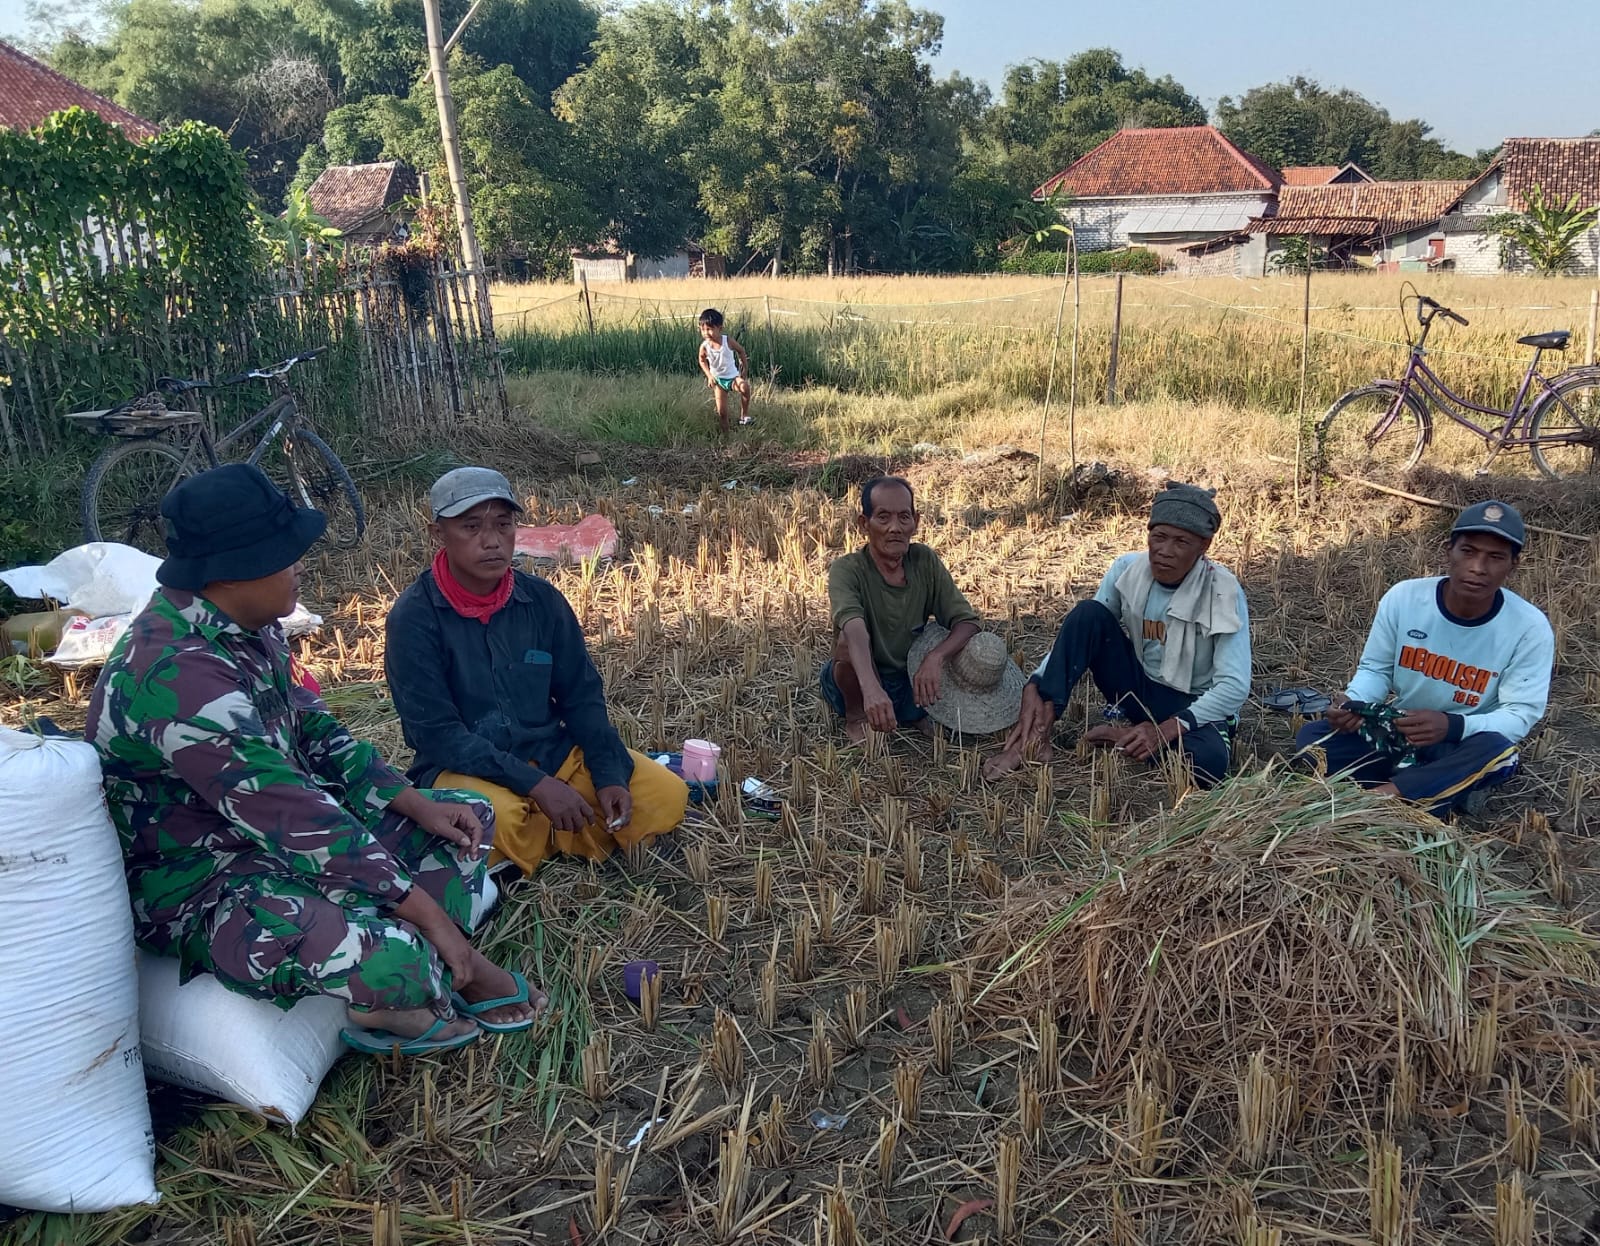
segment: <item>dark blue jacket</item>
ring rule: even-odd
[[[558,770],[574,746],[580,748],[596,788],[629,783],[634,764],[605,710],[602,680],[589,655],[579,622],[562,593],[544,579],[516,571],[511,600],[485,624],[455,612],[426,570],[395,602],[386,622],[386,676],[408,745],[416,751],[409,778],[419,786],[430,786],[443,769],[490,781],[525,795],[541,780]]]

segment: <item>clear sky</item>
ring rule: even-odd
[[[944,48],[936,64],[941,73],[956,69],[997,87],[1006,65],[1031,57],[1062,59],[1087,47],[1110,46],[1153,75],[1170,74],[1211,108],[1218,97],[1298,74],[1357,90],[1399,118],[1422,117],[1449,146],[1471,153],[1510,136],[1580,136],[1600,127],[1600,0],[1344,0],[1315,4],[1291,0],[1122,0],[911,0],[946,16]],[[0,36],[25,29],[25,0],[0,0]]]
[[[1600,128],[1600,4],[1593,0],[1349,0],[1310,4],[1297,0],[1125,0],[1085,4],[1078,0],[920,0],[946,17],[944,49],[936,64],[941,71],[957,70],[997,86],[1006,65],[1031,57],[1061,59],[1084,48],[1110,46],[1122,53],[1125,64],[1158,76],[1169,73],[1211,109],[1221,95],[1239,95],[1252,86],[1300,75],[1358,91],[1399,119],[1421,117],[1447,145],[1470,153],[1512,136],[1574,136]]]

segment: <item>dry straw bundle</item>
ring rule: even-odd
[[[1341,782],[1327,785],[1272,766],[1189,799],[1108,842],[1108,871],[1089,887],[1068,883],[1012,892],[979,952],[979,966],[991,975],[978,1006],[1013,1017],[1034,1017],[1041,1005],[1090,1038],[1096,1074],[1107,1097],[1122,1094],[1142,1056],[1156,1056],[1174,1071],[1180,1098],[1222,1110],[1237,1098],[1252,1058],[1292,1086],[1301,1114],[1351,1116],[1397,1078],[1459,1096],[1475,1078],[1472,1035],[1495,1009],[1496,1067],[1582,1046],[1573,1009],[1594,992],[1597,940],[1496,877],[1491,856],[1426,815]]]

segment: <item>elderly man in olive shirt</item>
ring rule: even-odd
[[[848,738],[857,744],[866,738],[868,726],[889,733],[899,725],[911,725],[931,735],[932,725],[924,708],[940,698],[944,666],[977,633],[979,617],[957,587],[935,551],[913,540],[919,521],[910,484],[898,477],[877,477],[863,485],[857,527],[866,539],[865,548],[834,560],[829,569],[829,594],[835,638],[832,660],[823,666],[820,677],[821,695],[844,720]],[[907,657],[919,631],[931,616],[950,632],[927,656],[912,679],[907,672]]]

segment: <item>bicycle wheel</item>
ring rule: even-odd
[[[366,518],[363,504],[353,479],[331,448],[309,429],[299,428],[287,436],[282,448],[288,463],[291,495],[302,505],[322,511],[328,520],[326,540],[336,548],[349,549],[359,544],[364,534]]]
[[[1415,466],[1426,447],[1431,420],[1421,402],[1409,395],[1400,403],[1399,411],[1380,436],[1374,436],[1396,403],[1399,391],[1392,385],[1372,384],[1355,389],[1338,398],[1314,427],[1313,465],[1316,470],[1360,477],[1376,473],[1401,474]]]
[[[1565,479],[1593,475],[1600,470],[1600,375],[1580,376],[1556,387],[1539,400],[1529,418],[1528,428],[1533,459],[1537,469],[1549,479]]]
[[[168,443],[152,439],[138,439],[111,446],[93,461],[84,482],[81,501],[82,527],[85,541],[110,541],[129,545],[161,558],[166,556],[165,525],[160,512],[161,503],[172,487],[195,471],[191,457]]]

